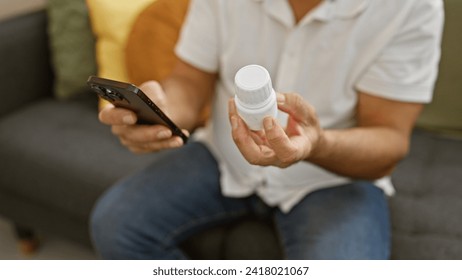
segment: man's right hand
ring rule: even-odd
[[[181,147],[184,144],[181,138],[173,135],[171,130],[167,127],[163,125],[140,125],[136,124],[137,120],[136,114],[129,110],[121,108],[117,108],[110,104],[102,109],[99,114],[99,120],[103,123],[112,127],[112,133],[119,137],[121,143],[134,153],[139,154],[154,152],[166,149]],[[140,89],[168,115],[166,95],[158,82],[150,81],[141,85]],[[187,131],[183,130],[184,133],[189,134]]]

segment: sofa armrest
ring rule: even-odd
[[[52,91],[52,74],[48,44],[46,11],[42,10],[40,11],[26,14],[5,20],[0,22],[0,95],[1,99],[0,106],[0,116],[4,115],[18,108],[27,103],[44,96],[50,96]]]

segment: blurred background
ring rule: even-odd
[[[32,254],[22,252],[17,238],[15,230],[12,224],[0,215],[0,260],[6,260],[49,259],[92,259],[97,258],[91,249],[73,241],[55,235],[49,234],[42,235],[43,240],[41,249]],[[0,21],[9,19],[16,16],[37,11],[45,8],[47,0],[0,0]]]
[[[95,259],[96,255],[91,247],[88,226],[91,210],[98,197],[117,180],[147,165],[155,159],[153,155],[136,156],[127,151],[110,132],[109,128],[100,124],[96,118],[98,102],[94,94],[89,92],[84,81],[91,74],[138,84],[149,79],[160,80],[168,74],[175,61],[173,49],[188,6],[187,0],[0,0],[0,156],[0,259]],[[462,37],[460,31],[462,24],[462,0],[445,0],[446,20],[439,77],[435,90],[434,102],[426,106],[413,135],[410,154],[398,167],[392,179],[398,193],[390,199],[393,232],[392,259],[462,259],[462,69]],[[250,219],[237,224],[215,229],[185,242],[184,247],[194,259],[277,259],[281,257],[277,238],[268,221]]]

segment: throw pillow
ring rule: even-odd
[[[94,38],[89,24],[88,13],[84,0],[48,0],[47,13],[49,22],[48,29],[53,68],[54,66],[55,80],[54,88],[55,96],[59,99],[67,99],[86,88],[86,81],[89,75],[94,75],[96,72],[96,67],[94,45]]]
[[[149,80],[155,80],[160,81],[167,77],[172,70],[177,60],[174,50],[182,25],[187,13],[189,5],[189,0],[158,0],[145,8],[139,15],[133,25],[127,41],[126,50],[126,65],[128,77],[131,82],[138,85]],[[210,105],[202,111],[201,124],[205,123],[210,113]]]
[[[87,4],[89,8],[91,23],[93,31],[96,37],[96,56],[98,68],[98,76],[122,81],[128,81],[125,63],[125,48],[126,40],[132,25],[137,16],[144,8],[155,0],[87,0]]]
[[[162,80],[170,73],[177,59],[174,53],[174,48],[179,36],[180,30],[189,6],[189,0],[158,0],[145,8],[139,15],[133,25],[127,41],[126,50],[126,63],[127,73],[130,81],[138,85],[148,80]]]

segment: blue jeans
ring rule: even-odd
[[[186,259],[178,244],[191,236],[209,228],[239,219],[247,215],[269,213],[273,218],[286,258],[291,259],[388,259],[390,254],[390,228],[387,201],[382,191],[369,182],[360,181],[345,185],[320,190],[308,195],[286,215],[278,209],[267,206],[255,196],[244,198],[234,198],[224,197],[220,191],[219,170],[216,160],[203,144],[192,142],[182,148],[161,153],[156,161],[144,170],[116,184],[100,199],[94,210],[91,221],[91,232],[94,244],[103,259]]]

